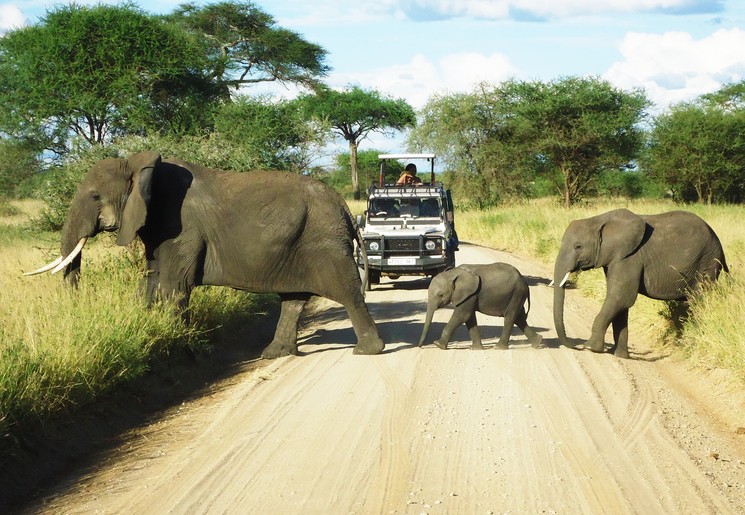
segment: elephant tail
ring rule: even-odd
[[[350,230],[353,235],[353,239],[357,243],[363,264],[363,269],[361,291],[363,297],[365,297],[367,288],[368,280],[369,282],[368,257],[360,229],[350,211],[348,205],[344,202],[344,207],[346,215],[346,219]],[[354,258],[354,252],[353,254],[353,260]]]

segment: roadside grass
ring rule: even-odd
[[[80,286],[76,292],[67,287],[58,275],[22,276],[23,271],[31,270],[56,257],[59,236],[51,233],[31,233],[18,223],[7,224],[0,218],[0,278],[0,442],[7,437],[14,442],[25,428],[41,424],[55,415],[88,403],[120,385],[141,379],[158,361],[166,360],[172,354],[195,354],[212,350],[215,330],[241,319],[261,317],[270,301],[265,297],[223,288],[196,288],[190,304],[192,324],[184,324],[175,303],[162,302],[147,309],[140,287],[142,264],[136,248],[127,251],[115,246],[110,236],[100,235],[86,247]],[[19,206],[30,214],[29,206]]]
[[[624,199],[607,199],[588,202],[567,210],[550,199],[538,199],[480,211],[457,211],[456,226],[461,240],[479,244],[533,258],[551,266],[558,252],[563,232],[572,220],[595,215],[616,208],[625,207],[638,214],[652,214],[680,209],[694,212],[709,223],[721,240],[731,274],[722,274],[717,283],[708,287],[705,294],[691,302],[689,315],[681,319],[679,306],[675,303],[651,300],[641,295],[630,312],[630,331],[683,354],[693,366],[704,368],[718,367],[729,370],[745,385],[745,336],[741,329],[745,314],[745,226],[741,223],[745,218],[745,206],[733,206],[677,205],[669,201],[631,201]],[[594,270],[575,275],[574,279],[579,289],[584,295],[601,300],[605,295],[605,285],[602,270]]]

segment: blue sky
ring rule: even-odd
[[[624,89],[643,88],[659,112],[670,105],[718,89],[722,84],[745,80],[745,0],[381,0],[357,2],[334,0],[259,0],[254,3],[275,17],[279,25],[293,30],[326,49],[332,70],[326,82],[339,88],[352,84],[375,89],[393,97],[405,99],[418,109],[434,94],[472,90],[481,81],[497,83],[508,78],[550,81],[567,75],[599,76]],[[12,27],[33,23],[57,2],[30,0],[0,3],[0,33]],[[149,12],[170,12],[180,1],[157,0],[140,4]],[[277,94],[292,96],[296,92],[282,89]],[[121,2],[90,2],[78,0],[76,4]]]

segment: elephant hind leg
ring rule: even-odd
[[[282,356],[298,354],[297,339],[297,334],[298,322],[303,309],[310,297],[310,294],[281,294],[281,310],[279,319],[273,340],[262,352],[262,357],[266,359],[274,359]]]
[[[614,342],[614,355],[617,357],[627,359],[629,358],[628,347],[628,316],[629,310],[625,309],[620,312],[613,318],[612,323]]]
[[[527,315],[523,307],[521,308],[516,318],[515,323],[527,338],[533,349],[545,348],[545,344],[543,344],[543,337],[527,324]]]
[[[465,323],[472,341],[472,345],[471,348],[475,350],[480,350],[484,349],[481,339],[479,329],[477,323],[477,318],[474,312],[468,319]]]

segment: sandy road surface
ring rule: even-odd
[[[388,345],[385,354],[369,357],[352,355],[353,334],[344,310],[322,301],[305,320],[300,356],[283,358],[233,376],[201,398],[189,402],[140,432],[90,475],[64,487],[27,511],[58,513],[354,513],[358,514],[599,513],[745,513],[744,440],[720,422],[712,423],[677,390],[661,362],[632,344],[632,361],[555,346],[546,269],[530,262],[486,249],[463,245],[458,262],[508,261],[516,265],[531,282],[532,304],[529,321],[549,342],[549,349],[531,350],[522,334],[514,333],[511,350],[470,351],[466,329],[458,330],[453,350],[412,347],[422,327],[426,292],[416,280],[386,281],[368,295],[368,304]],[[570,292],[566,320],[569,335],[585,337],[597,308]],[[486,346],[499,336],[502,319],[479,317]],[[441,330],[450,313],[442,309],[435,318],[430,339]]]

